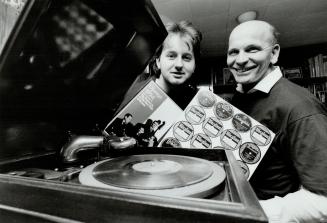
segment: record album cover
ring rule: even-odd
[[[220,149],[231,150],[238,161],[247,179],[249,179],[264,156],[272,141],[275,135],[272,131],[232,105],[220,97],[207,90],[201,89],[192,100],[187,107],[164,137],[159,146],[168,147],[215,149]]]
[[[105,132],[110,135],[121,137],[126,136],[132,137],[136,139],[138,146],[145,147],[154,147],[158,146],[160,140],[172,125],[175,121],[174,117],[177,117],[184,112],[154,81],[150,81],[113,119],[105,128]]]

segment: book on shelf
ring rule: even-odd
[[[317,94],[318,98],[321,102],[325,104],[326,102],[326,91],[318,91]]]
[[[310,75],[311,78],[318,77],[323,77],[327,76],[327,55],[319,54],[316,55],[316,56],[308,58],[309,69]]]
[[[283,68],[282,71],[284,77],[289,79],[296,78],[303,78],[302,71],[301,67],[295,67],[293,68]]]
[[[308,90],[319,99],[322,103],[326,103],[326,98],[327,86],[327,82],[323,83],[315,83],[308,85]]]

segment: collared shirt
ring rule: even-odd
[[[267,75],[260,81],[250,90],[246,93],[252,93],[256,91],[260,91],[265,93],[269,93],[271,89],[277,82],[282,76],[282,73],[279,67],[277,66],[275,66],[273,71]],[[244,93],[243,87],[242,84],[237,84],[237,86],[236,90],[242,93]]]

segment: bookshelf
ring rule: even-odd
[[[318,44],[299,47],[284,49],[281,50],[281,54],[280,59],[278,64],[281,68],[283,72],[285,78],[287,78],[291,81],[307,89],[319,99],[322,103],[327,104],[326,100],[327,92],[327,42],[322,44]]]

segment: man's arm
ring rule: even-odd
[[[327,168],[327,115],[319,113],[321,114],[316,114],[308,115],[291,123],[288,127],[287,134],[289,151],[292,162],[297,171],[300,180],[300,184],[309,191],[327,196],[327,177],[326,179]]]
[[[288,140],[288,144],[292,159],[294,165],[300,178],[301,184],[303,185],[301,189],[293,193],[290,193],[283,197],[277,197],[260,202],[268,217],[270,222],[323,222],[327,223],[327,180],[326,176],[327,168],[327,117],[323,114],[313,114],[293,121],[288,127],[287,136]]]
[[[327,197],[313,193],[303,188],[296,192],[291,193],[282,198],[280,197],[275,197],[271,199],[267,200],[260,201],[260,203],[265,212],[268,217],[270,223],[298,222],[305,222],[312,223],[316,222],[323,223],[327,223]]]

